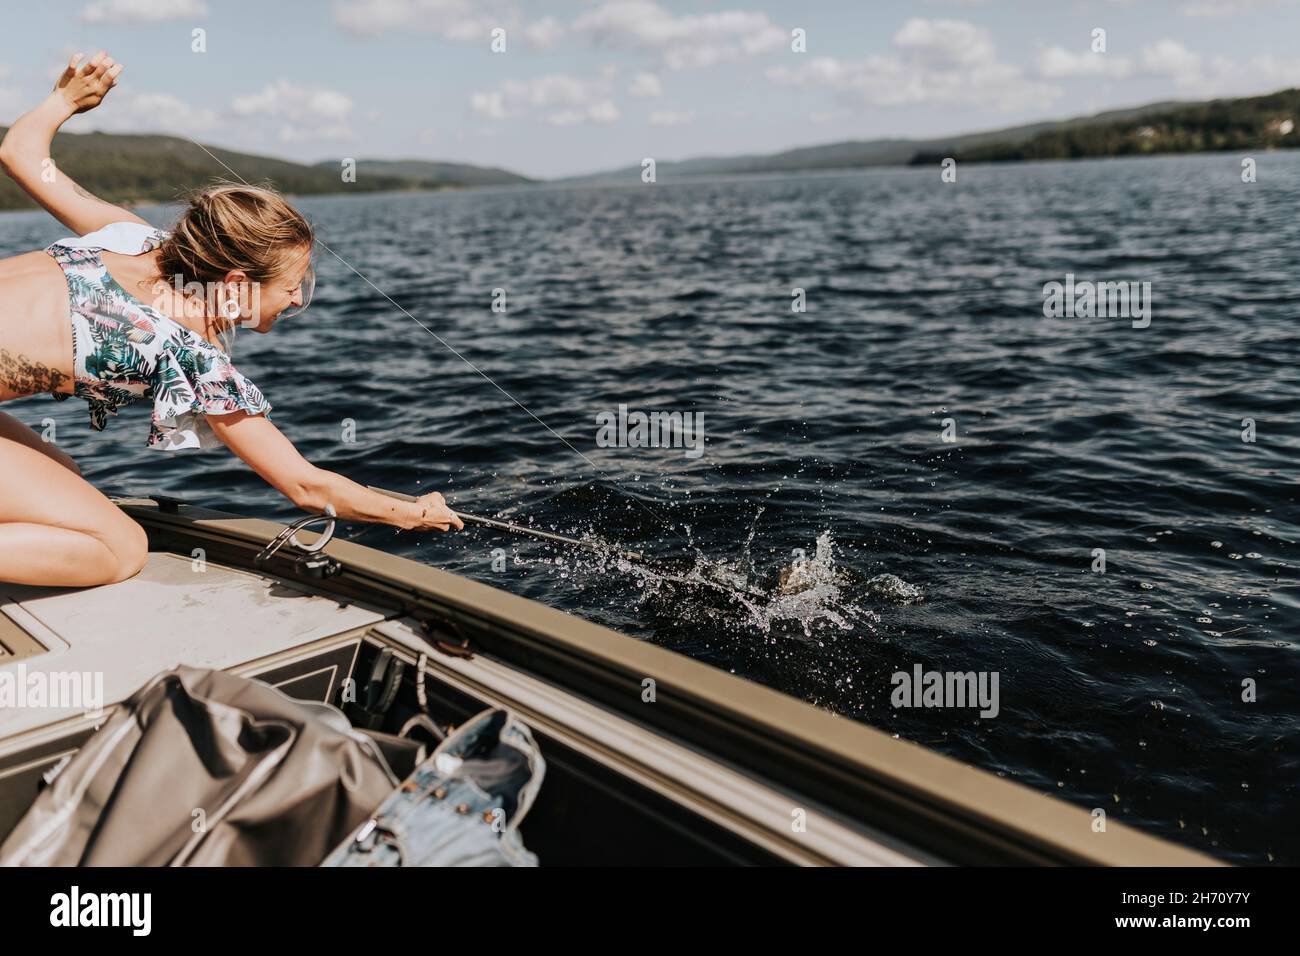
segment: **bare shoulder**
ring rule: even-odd
[[[44,274],[56,278],[62,276],[62,270],[52,256],[41,250],[40,250],[0,259],[0,281],[23,276]]]

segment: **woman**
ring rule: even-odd
[[[305,307],[304,280],[309,278],[314,235],[310,224],[275,192],[227,183],[197,193],[171,233],[157,230],[129,211],[95,198],[54,167],[48,153],[55,131],[72,116],[95,108],[114,85],[123,67],[101,52],[84,64],[76,54],[45,101],[15,122],[0,145],[0,165],[32,197],[79,237],[61,241],[44,250],[0,261],[0,402],[48,391],[60,400],[74,394],[89,401],[92,428],[103,429],[107,416],[135,399],[151,399],[154,406],[148,445],[164,450],[225,445],[299,508],[320,513],[330,504],[339,518],[420,530],[462,528],[462,523],[436,491],[411,502],[398,501],[308,463],[265,415],[271,404],[235,369],[222,345],[238,324],[266,333],[280,315]],[[90,586],[120,581],[138,573],[147,559],[147,539],[142,529],[87,482],[67,455],[7,414],[0,412],[0,582],[65,586]]]

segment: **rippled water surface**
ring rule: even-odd
[[[662,564],[657,570],[474,530],[447,537],[351,526],[356,539],[511,590],[704,660],[1073,802],[1237,862],[1300,862],[1300,829],[1294,825],[1300,767],[1300,591],[1297,586],[1300,341],[1296,311],[1300,154],[1261,155],[1259,183],[1243,184],[1233,155],[961,169],[959,184],[941,184],[934,170],[891,170],[602,188],[543,188],[302,200],[324,238],[316,300],[308,314],[237,342],[235,360],[275,404],[273,418],[311,460],[362,481],[407,491],[441,489],[463,509],[642,549]],[[146,450],[148,409],[130,409],[101,435],[88,431],[83,406],[35,398],[5,406],[31,424],[48,415],[92,481],[110,490],[163,492],[276,519],[296,512],[224,452],[169,457]],[[927,670],[998,672],[1001,710],[992,720],[962,709],[894,709],[890,676],[919,664]],[[1071,273],[1081,279],[1150,281],[1153,320],[1043,318],[1043,284]],[[703,413],[706,451],[598,447],[596,416],[618,408]],[[0,254],[34,249],[65,233],[42,214],[0,215]],[[799,549],[805,560],[782,591],[777,578]],[[792,289],[805,289],[807,313],[792,313]],[[492,312],[493,289],[505,289],[506,313]],[[355,423],[356,443],[341,441],[346,419]],[[165,224],[169,209],[142,211]]]

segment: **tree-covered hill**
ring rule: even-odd
[[[344,182],[339,164],[306,165],[280,159],[231,151],[206,144],[202,146],[181,137],[151,134],[58,133],[50,150],[56,165],[86,189],[113,203],[175,200],[186,191],[216,179],[243,180],[256,184],[268,183],[290,195],[447,188],[473,184],[446,177],[439,181],[405,175],[393,175],[368,169],[353,182]],[[0,176],[0,210],[37,207],[8,177]],[[0,137],[8,130],[0,127]]]
[[[1300,89],[1289,89],[1262,96],[1215,100],[1119,120],[1074,125],[1070,127],[1042,132],[1024,141],[975,144],[944,154],[966,162],[997,161],[1053,160],[1211,151],[1239,151],[1300,146]],[[912,164],[936,163],[943,157],[938,151],[919,151]]]

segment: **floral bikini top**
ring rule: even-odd
[[[88,401],[91,427],[103,431],[109,414],[116,416],[119,408],[141,399],[153,400],[152,423],[148,447],[170,451],[221,446],[205,417],[241,411],[266,414],[272,407],[255,385],[241,376],[225,352],[186,327],[135,298],[112,277],[102,261],[102,251],[133,255],[154,251],[168,233],[139,223],[120,222],[79,238],[67,238],[51,245],[46,249],[64,269],[68,285],[72,325],[75,395]],[[65,393],[53,393],[57,401],[70,397]]]

